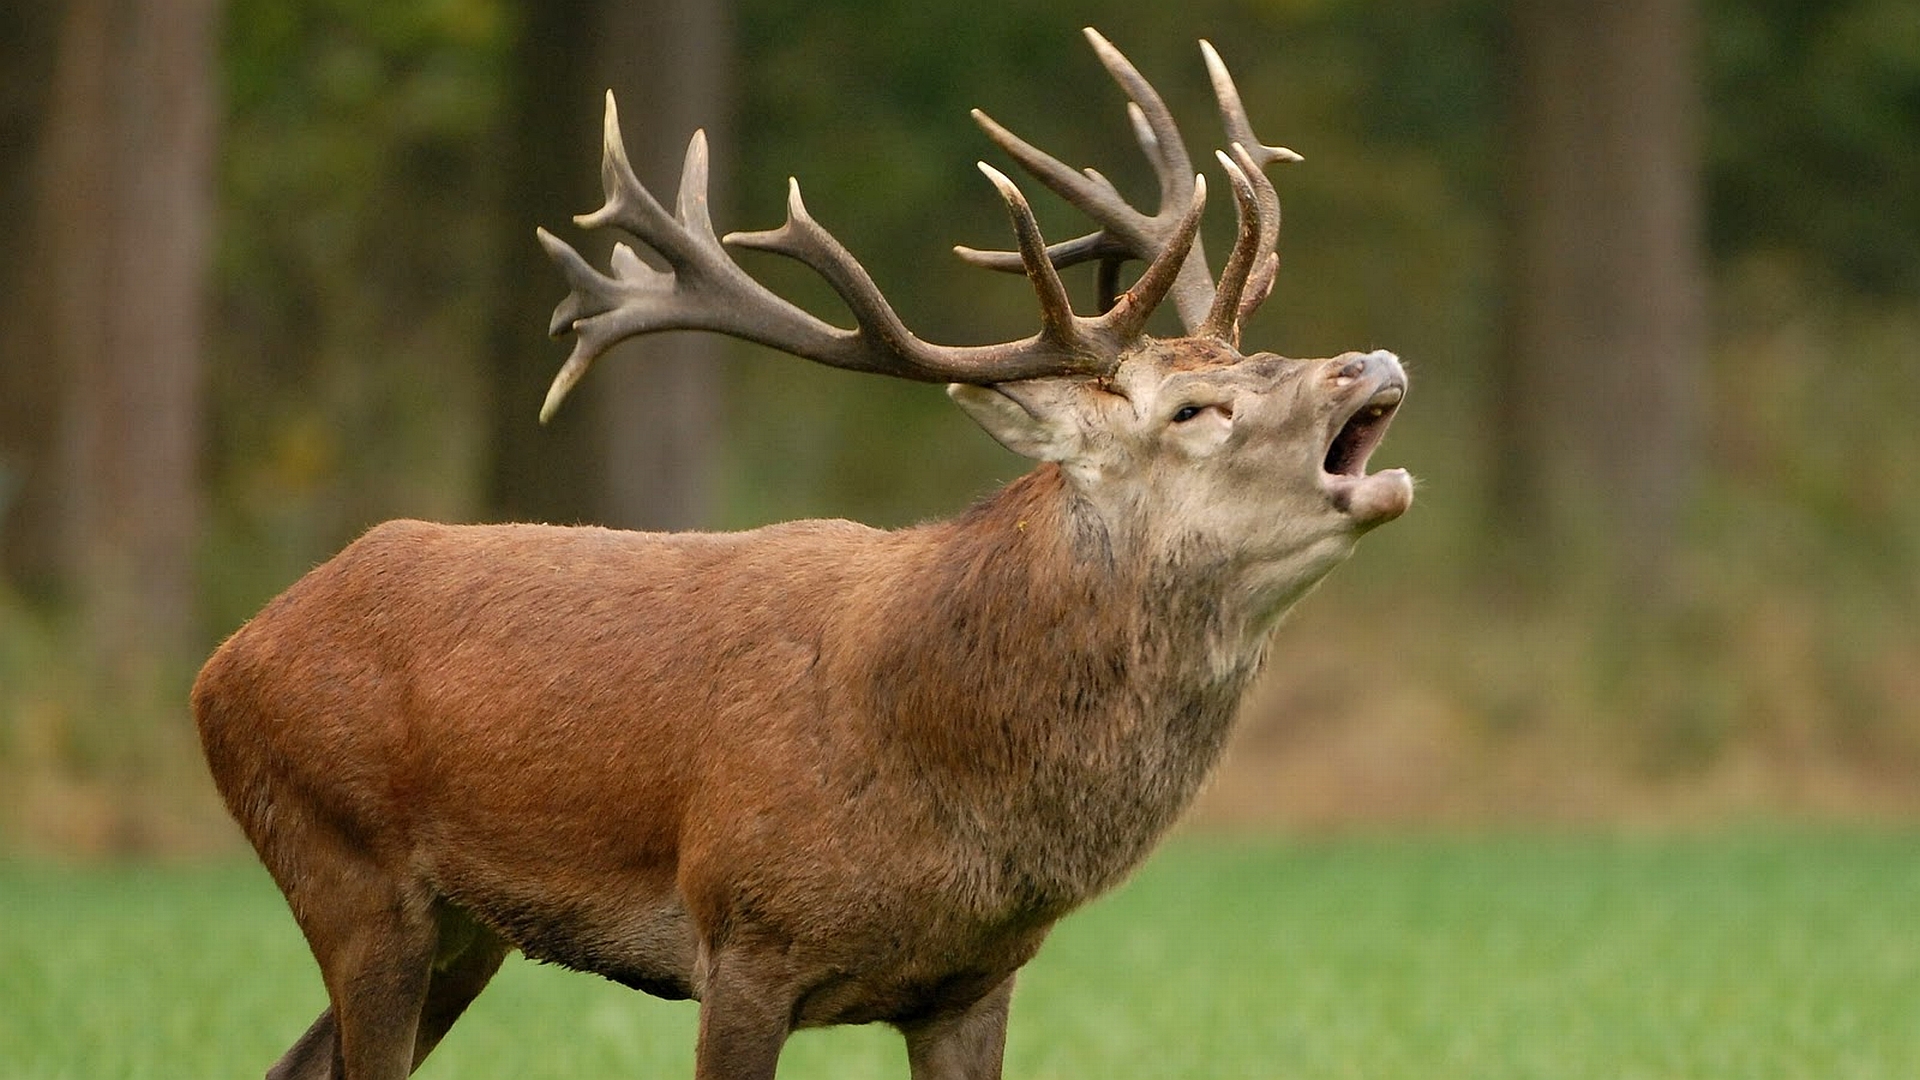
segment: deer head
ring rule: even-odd
[[[1345,554],[1358,534],[1405,512],[1413,484],[1402,469],[1367,475],[1365,465],[1407,389],[1396,357],[1383,351],[1304,361],[1239,350],[1241,326],[1274,286],[1280,202],[1264,168],[1301,157],[1257,140],[1232,79],[1211,44],[1201,43],[1231,148],[1215,154],[1234,195],[1239,220],[1234,246],[1215,282],[1197,230],[1208,192],[1161,97],[1116,48],[1089,27],[1085,32],[1102,63],[1127,95],[1132,128],[1159,181],[1160,204],[1151,214],[1128,204],[1099,172],[1068,168],[976,110],[975,121],[1025,170],[1099,223],[1092,233],[1049,247],[1016,184],[990,165],[979,165],[1007,205],[1017,245],[1013,251],[955,250],[972,264],[1024,273],[1039,297],[1040,328],[1024,340],[973,346],[936,345],[907,330],[859,262],[809,215],[792,180],[786,222],[780,229],[715,237],[707,209],[705,137],[696,132],[686,155],[676,208],[670,215],[637,180],[626,157],[612,95],[606,99],[603,208],[575,219],[582,227],[616,226],[651,247],[669,267],[655,271],[624,245],[616,246],[609,275],[593,269],[569,246],[541,229],[540,239],[573,286],[550,324],[555,336],[572,332],[577,341],[541,409],[544,421],[599,354],[623,338],[668,329],[706,329],[761,343],[827,365],[949,384],[951,397],[1002,445],[1031,459],[1058,464],[1109,545],[1177,545],[1261,566],[1276,583],[1311,582]],[[833,327],[765,289],[730,258],[728,247],[766,250],[800,260],[824,277],[848,305],[857,326]],[[1075,314],[1058,271],[1081,262],[1098,263],[1096,315]],[[1187,336],[1159,339],[1146,333],[1147,318],[1170,295]],[[1118,290],[1119,268],[1132,259],[1148,265],[1128,289]]]

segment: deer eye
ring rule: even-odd
[[[1202,404],[1189,404],[1182,407],[1170,416],[1170,422],[1176,424],[1184,424],[1209,411],[1217,412],[1221,418],[1231,420],[1233,413],[1231,404],[1224,402]]]

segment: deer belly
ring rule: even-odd
[[[625,881],[588,884],[515,882],[512,890],[447,889],[454,903],[535,960],[595,974],[658,997],[673,1000],[695,997],[696,934],[690,916],[668,882]]]

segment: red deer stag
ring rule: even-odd
[[[954,520],[889,532],[842,521],[802,521],[731,534],[643,534],[582,527],[384,523],[296,583],[214,653],[192,699],[212,777],[289,904],[318,962],[331,1004],[267,1075],[397,1080],[428,1054],[512,950],[700,1006],[696,1075],[703,1080],[768,1080],[794,1028],[883,1021],[903,1032],[915,1080],[998,1078],[1012,981],[1059,918],[1127,875],[1175,820],[1212,768],[1278,619],[1370,530],[1407,509],[1413,488],[1404,471],[1364,471],[1407,386],[1399,362],[1385,351],[1306,361],[1237,351],[1240,325],[1273,283],[1279,204],[1263,167],[1297,155],[1256,141],[1226,69],[1203,43],[1232,151],[1218,155],[1239,207],[1237,239],[1214,284],[1196,235],[1205,193],[1165,105],[1126,59],[1090,30],[1097,55],[1130,99],[1134,127],[1161,185],[1155,213],[1131,207],[1098,172],[1075,172],[977,113],[979,123],[1023,168],[1095,219],[1098,231],[1049,248],[1012,181],[983,165],[1010,211],[1018,251],[959,253],[984,267],[1021,269],[1039,295],[1040,330],[1022,341],[963,347],[930,344],[907,331],[858,262],[806,212],[794,187],[781,229],[716,237],[708,216],[704,140],[693,136],[672,214],[635,180],[607,100],[603,208],[577,223],[617,227],[656,251],[667,270],[616,247],[606,276],[548,233],[539,236],[573,287],[552,326],[577,338],[542,411],[549,414],[596,356],[620,338],[674,328],[718,331],[833,366],[938,382],[994,438],[1039,466]],[[851,331],[818,320],[746,276],[726,249],[768,250],[802,261],[832,284],[858,323]],[[1056,268],[1097,262],[1100,314],[1073,312]],[[1187,336],[1147,336],[1146,317],[1171,292]],[[1130,259],[1148,266],[1123,292],[1115,268]]]

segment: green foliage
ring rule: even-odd
[[[1710,3],[1709,124],[1714,245],[1724,255],[1752,247],[1786,248],[1852,287],[1885,299],[1912,298],[1920,280],[1920,155],[1920,9],[1902,0],[1861,0],[1837,4],[1808,4],[1794,0]]]
[[[111,687],[103,686],[98,663],[74,645],[82,638],[66,621],[19,597],[0,583],[0,852],[24,849],[56,850],[85,855],[134,855],[228,844],[228,829],[216,824],[223,817],[204,778],[190,724],[184,723],[182,704],[191,673],[165,663]]]
[[[1302,1077],[1669,1078],[1910,1077],[1920,1065],[1920,948],[1911,932],[1911,898],[1920,887],[1911,834],[1755,832],[1663,839],[1543,837],[1294,843],[1181,842],[1154,860],[1134,883],[1065,922],[1020,979],[1009,1042],[1008,1076]],[[318,978],[281,901],[257,869],[102,870],[0,865],[0,904],[9,914],[9,933],[0,937],[0,1071],[18,1080],[62,1080],[258,1074],[324,1006]],[[514,958],[419,1074],[432,1077],[688,1076],[696,1010]],[[781,1069],[786,1079],[904,1077],[900,1041],[883,1027],[799,1033]]]
[[[304,568],[374,521],[400,514],[461,517],[475,502],[479,431],[472,418],[482,398],[477,362],[494,278],[498,180],[493,169],[506,97],[504,63],[517,9],[505,0],[449,0],[399,5],[368,0],[295,5],[237,0],[227,6],[227,109],[222,178],[224,215],[218,269],[220,331],[213,384],[216,531],[210,553],[213,622],[224,632]]]

